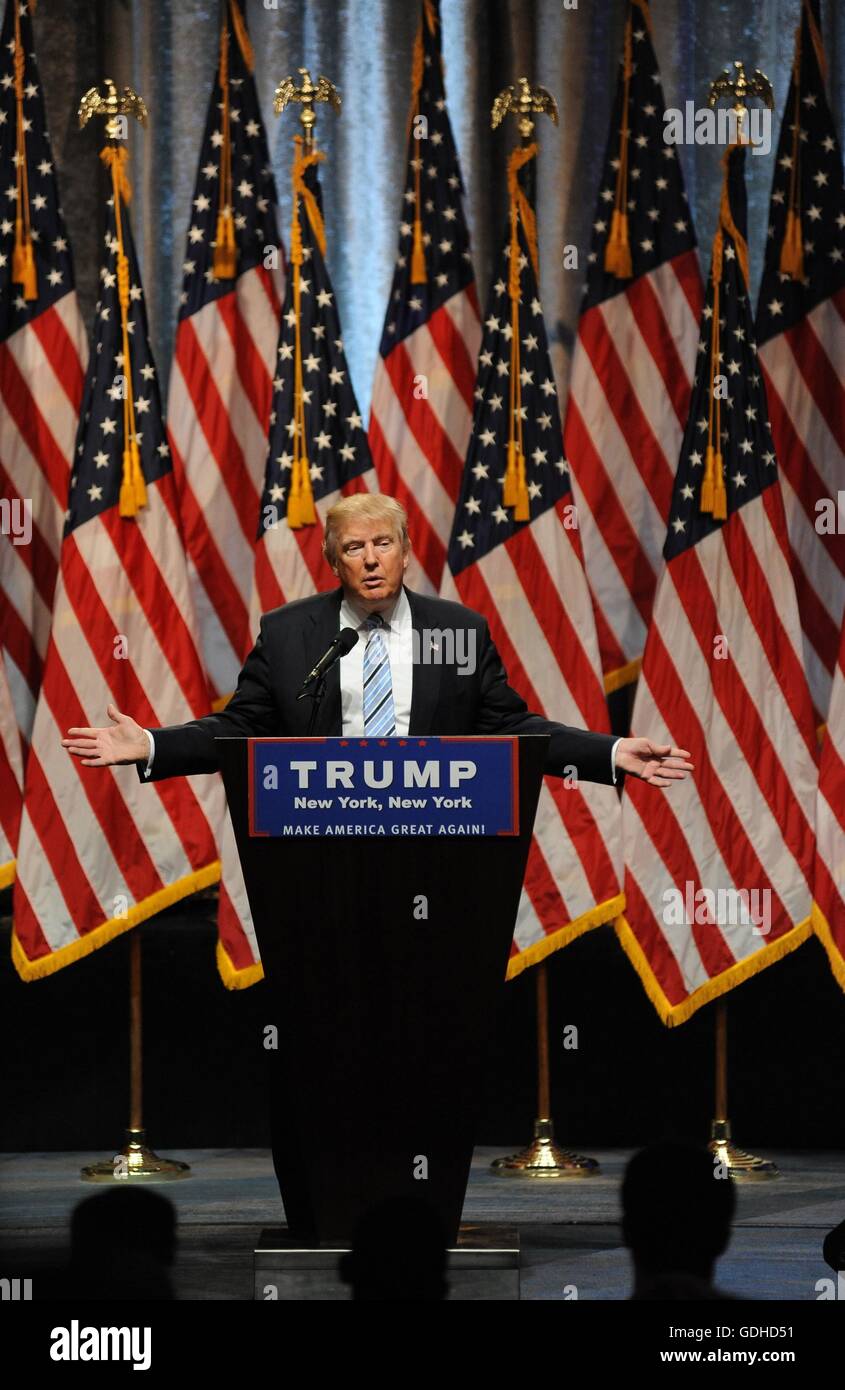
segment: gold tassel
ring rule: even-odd
[[[136,438],[132,436],[127,442],[123,454],[123,469],[119,501],[119,514],[123,517],[134,517],[139,509],[147,504],[146,488],[141,468],[140,455]]]
[[[228,29],[224,20],[221,31],[219,63],[219,78],[222,100],[222,141],[220,161],[219,204],[212,269],[215,279],[233,279],[236,274],[237,253],[234,224],[231,206],[232,186],[229,91],[228,58]],[[233,16],[237,7],[232,4],[231,9]]]
[[[414,221],[413,244],[411,266],[411,284],[423,284],[427,282],[427,275],[421,224],[418,214]]]
[[[218,213],[216,229],[216,242],[213,261],[213,272],[216,279],[234,278],[236,274],[236,248],[233,216],[230,208],[225,208]]]
[[[793,279],[804,280],[802,230],[800,216],[791,208],[787,211],[786,226],[781,251],[779,270]]]
[[[16,222],[16,236],[13,253],[12,281],[22,286],[24,300],[30,301],[37,298],[37,284],[33,244],[29,231],[24,237],[22,224],[19,218]]]
[[[503,506],[508,507],[515,506],[517,497],[517,446],[515,440],[509,440],[508,445],[507,462],[503,488]]]
[[[618,169],[610,233],[605,245],[603,262],[605,271],[621,279],[631,278],[633,273],[630,247],[627,208],[630,81],[633,72],[632,51],[632,17],[630,10],[626,20],[623,56],[623,89]]]
[[[604,266],[606,271],[620,278],[631,278],[633,273],[629,239],[627,210],[615,209],[612,214],[611,231],[605,247]]]
[[[700,511],[712,513],[714,508],[714,468],[715,452],[713,446],[708,444],[705,456],[705,471],[700,492]]]
[[[721,452],[716,452],[714,460],[715,480],[714,478],[712,515],[715,520],[725,520],[727,516],[727,500],[724,476],[723,459]]]
[[[301,478],[300,493],[300,525],[314,525],[317,519],[312,490],[307,456],[303,455],[300,461]]]
[[[530,520],[529,496],[525,476],[525,464],[524,457],[520,454],[519,478],[517,483],[514,516],[514,521],[523,522]]]

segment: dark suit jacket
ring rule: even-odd
[[[262,616],[259,636],[240,673],[237,688],[224,710],[183,724],[154,730],[155,754],[150,779],[144,778],[145,761],[136,765],[142,781],[220,770],[214,740],[217,736],[306,736],[311,713],[311,699],[297,701],[296,696],[304,679],[338,634],[342,592],[340,588],[286,604]],[[602,783],[613,782],[610,753],[615,737],[559,724],[529,712],[524,701],[508,684],[506,674],[484,618],[464,605],[407,591],[415,630],[474,629],[476,662],[473,674],[460,674],[457,665],[419,663],[414,666],[409,733],[440,735],[526,733],[551,735],[546,772],[560,775],[573,765],[581,779]],[[316,735],[341,736],[342,728],[339,662],[335,664],[327,676],[327,686],[314,731]]]

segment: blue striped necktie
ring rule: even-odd
[[[395,732],[395,719],[392,680],[389,658],[383,634],[384,623],[380,614],[371,614],[364,623],[368,633],[363,666],[363,696],[364,734],[368,737],[392,736]]]

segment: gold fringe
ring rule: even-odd
[[[562,928],[530,946],[509,960],[505,980],[514,979],[526,969],[539,963],[555,952],[595,927],[602,925],[618,917],[625,904],[624,894],[620,894],[597,905]]]
[[[642,658],[636,658],[629,663],[606,674],[603,679],[603,686],[606,694],[612,693],[638,680],[642,664]]]
[[[264,978],[263,967],[260,962],[244,969],[238,969],[234,966],[219,939],[216,948],[216,961],[219,975],[224,986],[230,990],[240,990],[248,988]]]
[[[15,881],[16,873],[16,860],[13,859],[3,864],[0,864],[0,889],[8,887]]]
[[[834,939],[830,925],[823,911],[818,903],[814,900],[811,911],[811,920],[814,931],[820,940],[827,954],[834,976],[841,988],[845,991],[845,959]]]
[[[620,943],[639,976],[646,993],[664,1024],[670,1028],[686,1021],[703,1005],[726,994],[733,988],[794,951],[813,933],[810,915],[769,946],[762,948],[749,957],[713,978],[696,990],[680,1004],[672,1006],[665,995],[639,942],[623,913],[616,922],[616,930]]]
[[[220,860],[215,861],[151,895],[128,910],[125,917],[113,918],[69,945],[35,960],[28,959],[13,927],[12,940],[12,959],[20,978],[26,982],[47,977],[68,965],[91,954],[98,948],[174,903],[220,880]]]

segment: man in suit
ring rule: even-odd
[[[618,738],[560,724],[531,713],[509,683],[484,617],[460,604],[415,593],[402,583],[411,556],[406,513],[397,500],[381,494],[358,494],[340,500],[327,514],[323,551],[341,587],[284,605],[261,616],[259,636],[240,673],[235,693],[221,712],[167,728],[147,729],[109,703],[110,728],[70,728],[62,746],[88,766],[136,763],[141,781],[219,770],[215,736],[301,736],[308,733],[312,701],[296,699],[304,679],[343,628],[353,627],[359,639],[350,652],[331,667],[312,733],[322,736],[527,733],[550,734],[546,772],[561,775],[574,769],[580,780],[614,783],[619,771],[637,776],[656,786],[669,786],[693,768],[686,750],[656,743],[646,737]]]

